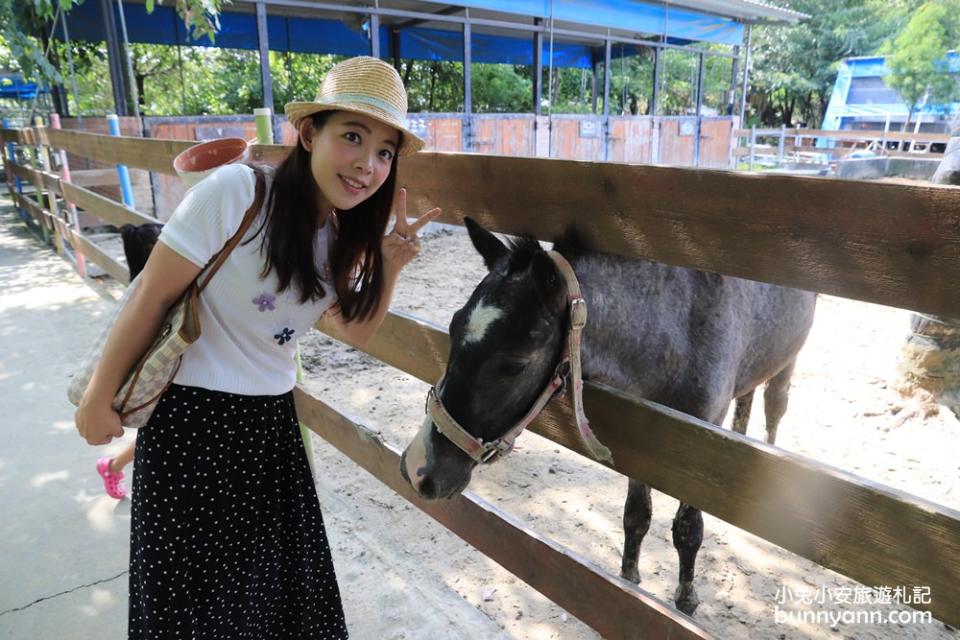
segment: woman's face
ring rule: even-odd
[[[352,112],[339,111],[332,114],[319,130],[314,128],[310,118],[305,118],[300,127],[300,140],[311,154],[311,170],[321,194],[321,212],[326,215],[332,207],[340,211],[351,209],[370,197],[382,186],[389,174],[399,143],[399,131],[370,117]]]

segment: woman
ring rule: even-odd
[[[124,432],[110,402],[128,371],[156,333],[165,311],[236,231],[263,184],[266,200],[250,230],[200,296],[202,336],[186,351],[180,369],[138,439],[132,509],[129,638],[341,638],[347,636],[338,589],[313,482],[302,445],[291,392],[295,382],[294,342],[328,310],[344,333],[363,344],[374,334],[385,316],[401,269],[420,252],[416,232],[441,212],[436,208],[407,225],[404,189],[395,192],[397,157],[418,151],[425,143],[405,128],[407,100],[401,80],[391,65],[363,56],[342,62],[328,72],[314,102],[288,103],[285,112],[298,131],[298,145],[271,175],[243,164],[224,166],[191,190],[166,225],[142,275],[140,287],[120,314],[76,416],[79,433],[92,445],[106,444]],[[384,236],[392,209],[397,217],[391,234]]]

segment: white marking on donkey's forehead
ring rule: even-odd
[[[504,315],[503,311],[496,307],[480,302],[472,311],[466,325],[466,331],[463,340],[464,344],[470,344],[479,342],[483,339],[491,324],[500,318]]]

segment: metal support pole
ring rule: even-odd
[[[605,42],[604,53],[604,83],[603,106],[603,115],[602,156],[602,160],[606,161],[608,156],[610,121],[610,112],[609,108],[611,77],[611,64],[612,40],[607,38]]]
[[[130,208],[134,208],[135,204],[128,170],[125,165],[118,164],[117,167],[123,203]],[[107,114],[107,119],[109,134],[113,136],[120,136],[119,120],[117,114]]]
[[[101,11],[103,15],[108,55],[108,60],[114,99],[117,114],[124,116],[128,115],[127,92],[125,79],[124,64],[124,56],[119,42],[113,10],[113,4],[111,0],[100,0]]]
[[[748,25],[747,30],[746,48],[743,69],[743,79],[741,93],[741,100],[739,116],[739,126],[744,127],[748,88],[750,59],[751,47],[752,25]]]
[[[660,98],[660,77],[661,69],[662,49],[657,47],[653,49],[654,53],[653,70],[652,93],[649,109],[649,115],[654,116],[658,115]]]
[[[267,20],[266,5],[262,2],[257,2],[256,7],[257,30],[259,50],[260,68],[262,85],[263,101],[263,108],[273,109],[272,80],[269,57],[269,42]]]
[[[598,69],[597,69],[599,58],[596,48],[591,48],[592,74],[592,87],[591,91],[592,95],[592,111],[595,115],[598,110],[599,96]]]
[[[392,29],[390,33],[390,41],[391,53],[393,60],[393,65],[399,74],[401,71],[401,44],[400,31],[397,29]]]
[[[380,38],[380,15],[375,13],[369,16],[369,33],[371,45],[371,56],[378,59],[381,57]]]
[[[533,37],[533,49],[532,90],[533,112],[536,115],[541,115],[542,111],[542,63],[543,33],[540,31],[535,31]],[[542,19],[536,17],[533,23],[539,27],[542,23]]]
[[[694,162],[695,166],[699,167],[701,163],[702,114],[705,62],[705,54],[700,52],[697,75],[696,98],[696,105],[695,109],[696,119],[694,149]]]
[[[471,68],[472,64],[471,45],[471,23],[468,19],[464,24],[463,31],[464,63],[463,61],[464,75],[464,117],[463,140],[463,151],[469,152],[473,150],[472,115],[472,79]],[[466,16],[469,18],[469,9]]]
[[[726,111],[728,115],[733,115],[736,107],[736,96],[739,77],[739,58],[740,46],[738,45],[734,45],[733,50],[735,56],[732,60],[731,71],[730,94]]]

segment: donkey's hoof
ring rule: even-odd
[[[700,602],[692,582],[680,583],[675,592],[674,600],[677,608],[682,612],[688,615],[692,616],[697,608]]]
[[[628,568],[622,568],[621,573],[622,578],[631,582],[638,585],[641,581],[639,573],[638,568],[634,567]]]

